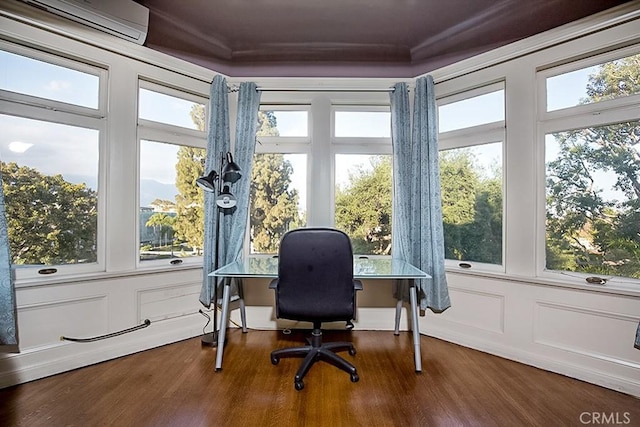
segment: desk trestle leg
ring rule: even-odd
[[[421,360],[420,337],[417,303],[417,295],[416,288],[413,284],[410,288],[411,319],[412,324],[412,328],[414,347],[414,352],[416,372],[422,372]]]

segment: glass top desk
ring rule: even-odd
[[[221,371],[226,330],[229,319],[230,285],[230,278],[260,278],[273,279],[278,277],[278,258],[274,257],[268,258],[256,258],[250,257],[243,261],[237,261],[226,265],[209,274],[211,276],[224,278],[224,284],[222,302],[221,318],[216,355],[215,371]],[[403,260],[390,258],[373,258],[355,257],[354,262],[354,278],[361,280],[372,280],[417,279],[428,278],[431,277],[421,270]],[[416,372],[421,372],[420,337],[418,319],[417,293],[413,280],[409,280],[410,287],[411,327],[413,333],[414,353]],[[399,324],[402,305],[402,300],[398,300],[396,306],[395,325],[394,334],[399,335]],[[242,289],[240,289],[240,301],[241,319],[243,332],[247,332]]]

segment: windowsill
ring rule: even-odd
[[[516,282],[529,285],[540,286],[547,286],[559,288],[572,289],[589,292],[602,293],[640,297],[640,283],[616,283],[608,282],[602,285],[596,284],[589,284],[577,279],[573,280],[562,280],[546,277],[537,277],[521,276],[509,274],[483,271],[472,271],[455,268],[445,268],[447,274],[456,274],[464,276],[473,276],[481,278],[495,279],[503,281]]]
[[[447,274],[452,274],[505,281],[537,286],[548,286],[589,292],[604,293],[640,297],[640,284],[632,283],[615,283],[609,282],[603,285],[582,283],[577,280],[561,280],[545,277],[532,277],[485,271],[470,271],[457,268],[448,267],[445,269]],[[15,289],[22,289],[34,287],[104,280],[147,275],[164,274],[179,271],[201,270],[203,266],[194,264],[176,266],[139,268],[135,270],[112,272],[101,272],[73,275],[61,275],[57,277],[35,278],[23,279],[16,282]],[[250,255],[250,257],[270,257],[273,255]]]
[[[139,268],[135,270],[112,272],[100,272],[69,275],[51,276],[24,279],[16,280],[15,289],[21,289],[36,287],[84,282],[115,279],[118,278],[139,276],[146,275],[171,273],[178,271],[185,271],[197,269],[202,270],[202,265],[197,264],[186,265],[157,267],[151,267]]]

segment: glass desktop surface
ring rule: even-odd
[[[426,278],[430,277],[424,272],[403,260],[391,258],[364,258],[354,257],[354,278],[359,279],[400,279],[404,278],[413,279]],[[224,266],[209,274],[209,276],[226,277],[261,278],[276,278],[278,274],[278,258],[272,257],[250,257],[243,261],[238,261]]]

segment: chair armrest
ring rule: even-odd
[[[278,283],[278,279],[276,278],[271,281],[269,285],[269,289],[277,289]]]
[[[357,291],[363,290],[363,286],[361,281],[359,280],[355,280],[353,281],[354,285],[354,289]]]

